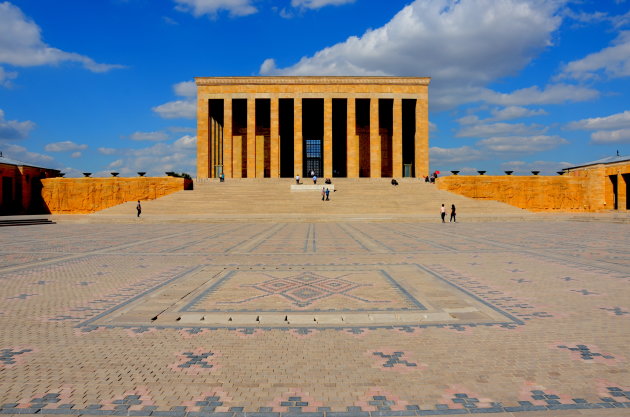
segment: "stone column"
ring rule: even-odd
[[[628,198],[626,191],[626,182],[622,174],[618,172],[617,177],[617,195],[618,211],[626,211],[627,198]]]
[[[303,143],[302,120],[302,98],[297,96],[294,99],[294,178],[296,174],[297,175],[303,176]]]
[[[256,133],[255,131],[256,125],[255,98],[249,95],[247,98],[247,178],[256,178]]]
[[[223,171],[226,178],[233,178],[232,159],[232,98],[227,96],[224,100],[223,141]]]
[[[278,178],[280,175],[279,171],[280,161],[280,148],[279,125],[279,98],[276,96],[272,96],[270,103],[270,178]]]
[[[370,178],[381,178],[381,139],[379,131],[379,101],[377,97],[371,97],[370,100]]]
[[[358,137],[356,134],[356,99],[350,95],[347,99],[347,155],[347,160],[346,169],[348,178],[359,178],[359,158]]]
[[[243,136],[233,136],[232,144],[233,152],[233,178],[242,178],[242,158],[243,160],[242,151]]]
[[[392,173],[393,177],[402,177],[403,173],[402,166],[402,99],[398,98],[395,98],[393,104],[393,111],[392,154]]]
[[[324,97],[324,118],[323,122],[324,126],[323,143],[323,156],[324,170],[323,172],[324,178],[332,178],[332,146],[332,98],[328,97]]]
[[[418,178],[429,175],[429,155],[428,138],[429,134],[428,115],[428,95],[425,90],[423,94],[419,95],[416,101],[416,118],[415,141],[415,177]]]
[[[197,102],[197,178],[210,178],[209,143],[208,131],[209,113],[209,103],[208,99],[203,97],[203,95],[199,95]]]

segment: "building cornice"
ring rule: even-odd
[[[382,85],[428,86],[431,79],[430,77],[359,77],[323,76],[263,76],[259,77],[195,77],[196,86],[242,85],[336,85],[357,85],[361,84]]]

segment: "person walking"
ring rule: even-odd
[[[317,177],[316,175],[312,175],[314,176],[312,177],[314,185],[316,185],[317,181]]]
[[[321,196],[322,194],[322,201],[326,200],[325,199],[326,194],[326,190],[325,187],[322,187]]]
[[[445,205],[443,203],[440,208],[441,216],[442,223],[445,223],[445,219],[446,213]]]
[[[296,184],[299,185],[300,183],[300,176],[299,174],[295,176]]]
[[[449,222],[456,222],[456,209],[454,204],[452,204],[451,209],[450,218]]]
[[[137,212],[137,217],[140,217],[142,211],[141,202],[138,200],[136,208]]]
[[[325,191],[326,201],[329,201],[329,194],[330,192],[328,188],[327,187]]]

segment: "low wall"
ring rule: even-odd
[[[82,178],[51,178],[42,180],[42,197],[51,214],[88,214],[130,201],[145,200],[152,200],[185,189],[192,189],[192,180],[172,177],[143,177],[121,178],[117,177],[97,178],[86,177]]]
[[[438,178],[436,185],[439,189],[451,192],[475,199],[492,200],[503,202],[521,208],[537,212],[553,211],[568,212],[574,212],[597,211],[605,209],[601,201],[594,201],[591,193],[587,192],[589,188],[589,181],[579,177],[566,176],[451,176]]]

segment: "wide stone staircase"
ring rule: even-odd
[[[140,219],[136,217],[136,202],[129,202],[86,216],[82,216],[81,222],[199,222],[272,221],[289,222],[304,221],[439,221],[439,208],[443,202],[447,209],[447,222],[451,204],[456,204],[459,222],[525,220],[538,218],[536,214],[500,202],[476,200],[436,189],[435,185],[416,179],[401,179],[398,186],[392,186],[389,179],[362,179],[335,179],[334,184],[335,191],[330,191],[330,201],[321,201],[321,186],[314,190],[307,191],[291,190],[296,181],[289,179],[227,179],[222,184],[217,180],[196,180],[194,190],[178,192],[155,200],[142,202],[143,211]],[[299,189],[311,188],[312,180],[306,180]]]

